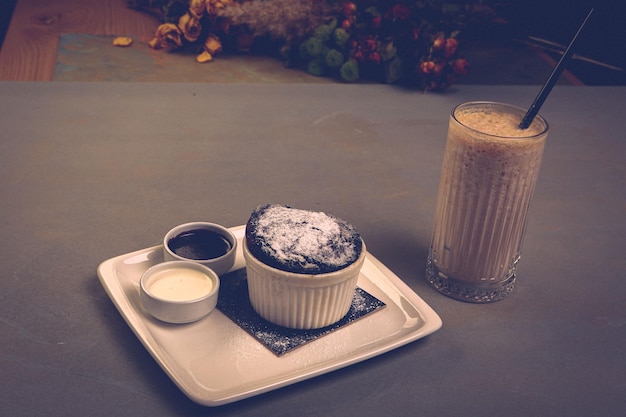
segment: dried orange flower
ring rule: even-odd
[[[150,43],[151,46],[156,49],[165,48],[176,48],[182,46],[182,33],[178,26],[172,23],[164,23],[159,26],[156,31],[155,38]]]
[[[213,35],[209,35],[206,40],[204,44],[204,50],[208,52],[213,55],[221,51],[222,51],[222,45],[220,40],[217,36]]]
[[[214,58],[213,57],[209,52],[205,51],[203,51],[203,52],[196,56],[196,61],[199,63],[205,63],[210,61]]]
[[[206,10],[209,15],[215,15],[221,10],[232,3],[232,0],[206,0],[205,3]]]
[[[190,0],[189,3],[189,13],[198,19],[199,19],[204,15],[206,8],[205,4],[205,0]]]
[[[186,13],[179,18],[178,26],[182,32],[185,39],[191,42],[196,41],[199,37],[201,33],[202,28],[199,19],[194,16],[190,13]]]
[[[162,48],[162,47],[158,38],[155,35],[148,43],[148,45],[153,49],[157,50]]]
[[[203,63],[208,62],[212,60],[214,55],[222,50],[222,46],[221,42],[217,36],[210,34],[204,44],[204,48],[203,52],[196,56],[196,61],[199,63]]]
[[[129,37],[116,37],[115,39],[114,37],[112,44],[115,46],[126,47],[131,45],[133,41],[133,39]]]

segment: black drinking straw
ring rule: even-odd
[[[519,125],[520,129],[527,129],[530,125],[560,76],[573,51],[573,46],[583,28],[593,12],[593,8],[592,8],[574,36],[549,77],[525,115]]]

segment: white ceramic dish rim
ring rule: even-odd
[[[169,325],[155,319],[142,309],[139,297],[139,278],[148,267],[163,261],[163,247],[159,245],[112,258],[101,263],[98,268],[99,280],[121,315],[144,346],[171,379],[191,400],[206,406],[218,406],[254,396],[360,362],[405,345],[435,332],[442,326],[442,321],[436,312],[380,261],[368,253],[359,278],[358,285],[387,304],[383,309],[280,357],[276,356],[216,309],[209,315],[193,323],[182,325]],[[206,351],[197,353],[197,358],[190,358],[185,341],[202,343]],[[222,347],[210,342],[214,339],[227,339],[238,348],[235,355],[231,345]],[[243,254],[239,243],[234,270],[244,267]],[[238,226],[230,229],[239,241],[245,233],[245,226]],[[220,372],[212,368],[229,368]],[[198,352],[197,346],[190,351]],[[198,341],[202,336],[207,340]],[[234,370],[236,375],[228,374]]]

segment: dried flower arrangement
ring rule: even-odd
[[[361,80],[412,85],[427,90],[443,90],[468,71],[468,61],[458,55],[458,29],[464,8],[451,2],[444,3],[440,0],[355,0],[351,1],[339,0],[127,0],[129,6],[158,14],[162,22],[149,45],[156,49],[192,48],[198,62],[207,62],[223,50],[247,50],[257,42],[279,51],[287,66],[301,68],[317,76],[329,76],[348,82]]]

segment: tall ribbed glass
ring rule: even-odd
[[[505,297],[514,289],[516,266],[519,260],[531,202],[539,173],[544,147],[548,132],[548,123],[538,115],[529,128],[524,130],[518,128],[525,111],[511,105],[489,102],[471,102],[458,105],[451,114],[438,193],[433,232],[426,273],[427,281],[440,292],[453,298],[468,302],[483,303],[497,301]]]

